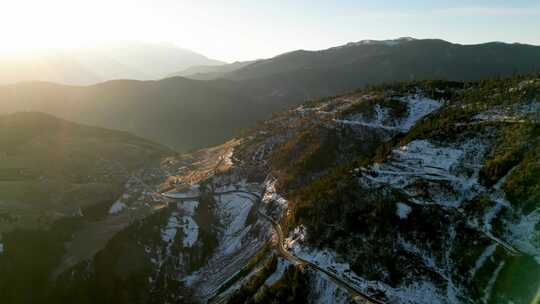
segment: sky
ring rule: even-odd
[[[242,0],[91,0],[0,0],[0,52],[33,52],[41,49],[78,48],[105,42],[120,41],[166,42],[198,52],[212,58],[229,62],[271,57],[278,54],[298,49],[317,50],[365,39],[389,39],[408,36],[418,38],[439,38],[458,43],[470,44],[494,41],[526,43],[540,45],[540,1],[524,0],[472,0],[434,1],[420,0],[398,1],[374,0],[335,0],[331,1],[309,0],[284,1]]]

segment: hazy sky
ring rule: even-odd
[[[475,0],[432,1],[422,0],[396,1],[372,0],[361,1],[343,0],[324,1],[314,0],[283,1],[239,0],[217,1],[159,0],[0,0],[0,51],[9,51],[25,49],[79,47],[104,41],[121,40],[136,40],[154,42],[170,42],[220,60],[231,61],[270,57],[280,53],[296,49],[320,49],[365,39],[384,39],[408,36],[419,38],[442,38],[453,42],[470,43],[493,41],[517,42],[540,44],[540,1],[524,0]]]

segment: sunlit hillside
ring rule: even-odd
[[[532,0],[499,1],[341,0],[330,1],[54,0],[4,0],[0,5],[0,304],[540,304],[540,5]]]

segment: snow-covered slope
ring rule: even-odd
[[[138,259],[148,266],[133,276],[144,275],[144,287],[165,302],[190,301],[205,303],[346,303],[367,297],[376,302],[401,303],[530,303],[540,284],[540,205],[540,168],[539,111],[540,81],[517,79],[489,83],[421,82],[372,88],[345,95],[312,102],[275,115],[242,137],[221,146],[166,159],[143,191],[152,202],[152,215],[135,221],[100,253],[100,257],[124,270],[124,260]],[[129,202],[130,193],[109,207],[109,218],[127,216],[136,205]],[[97,269],[80,272],[87,276],[102,275]],[[95,260],[93,266],[99,267],[101,260]]]
[[[406,108],[403,118],[392,114],[392,110],[385,105],[375,104],[373,108],[374,115],[359,114],[351,115],[345,119],[334,120],[339,123],[364,126],[370,128],[374,128],[400,132],[408,132],[419,120],[441,107],[442,105],[441,101],[437,101],[420,95],[413,95],[394,101],[394,103],[403,103]]]
[[[264,132],[265,143],[258,146],[256,156],[282,150],[277,147],[294,143],[299,146],[305,144],[294,140],[300,134],[305,137],[306,132],[322,135],[325,127],[339,131],[337,149],[353,136],[360,139],[390,143],[392,147],[384,158],[349,171],[357,180],[356,186],[329,192],[339,196],[339,191],[359,193],[345,196],[348,200],[314,195],[317,200],[336,205],[337,212],[316,204],[308,208],[303,200],[313,198],[305,193],[292,200],[301,206],[288,211],[287,221],[308,221],[308,226],[289,227],[288,247],[293,254],[338,275],[367,294],[378,295],[385,301],[404,303],[436,303],[489,302],[510,299],[519,302],[531,295],[516,295],[513,289],[497,285],[524,264],[538,258],[537,228],[540,217],[537,208],[519,206],[507,197],[508,179],[515,179],[521,166],[514,163],[491,185],[485,181],[502,148],[509,151],[512,140],[534,146],[536,141],[525,140],[538,120],[537,100],[529,94],[538,94],[535,80],[514,90],[508,90],[507,104],[493,103],[468,104],[461,90],[451,91],[437,88],[432,90],[444,97],[437,99],[430,98],[417,87],[405,95],[392,91],[385,97],[371,93],[336,98],[296,109],[284,118],[270,122],[271,136]],[[385,217],[371,221],[360,218],[356,223],[340,220],[355,216],[370,217],[370,208]],[[336,303],[343,300],[329,289],[329,293],[319,295],[318,299],[327,302],[330,293]],[[319,118],[323,128],[309,124]],[[533,274],[538,272],[538,264],[532,264]],[[319,208],[324,210],[319,216],[312,212]],[[517,130],[515,140],[508,134]],[[280,128],[285,125],[295,127],[291,129]],[[521,97],[512,94],[521,90]],[[368,255],[369,262],[361,260]],[[383,254],[372,245],[384,250]],[[493,92],[486,92],[487,99]],[[344,136],[349,129],[353,132]]]

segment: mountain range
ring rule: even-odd
[[[245,61],[243,62],[235,62],[230,64],[216,65],[211,65],[193,66],[186,69],[180,72],[174,73],[168,76],[171,77],[175,77],[179,76],[197,80],[209,80],[221,78],[225,78],[228,73],[232,72],[252,64],[257,61]]]
[[[442,79],[454,81],[468,81],[509,76],[516,74],[540,71],[540,46],[518,44],[492,43],[473,45],[462,45],[434,39],[401,38],[387,41],[362,41],[319,51],[294,51],[268,59],[207,68],[192,68],[180,75],[207,80],[176,77],[154,81],[113,81],[90,86],[69,86],[45,83],[25,83],[0,87],[0,113],[6,113],[23,110],[44,112],[81,123],[128,131],[183,151],[218,143],[278,111],[307,100],[336,95],[359,88],[382,83],[429,79]]]
[[[89,85],[115,79],[153,80],[164,78],[173,72],[197,65],[220,65],[225,63],[211,59],[189,50],[179,48],[171,44],[162,43],[156,44],[137,42],[116,42],[77,49],[63,50],[47,50],[28,52],[20,52],[16,54],[0,54],[0,84],[10,84],[28,81],[43,81],[74,85]]]

